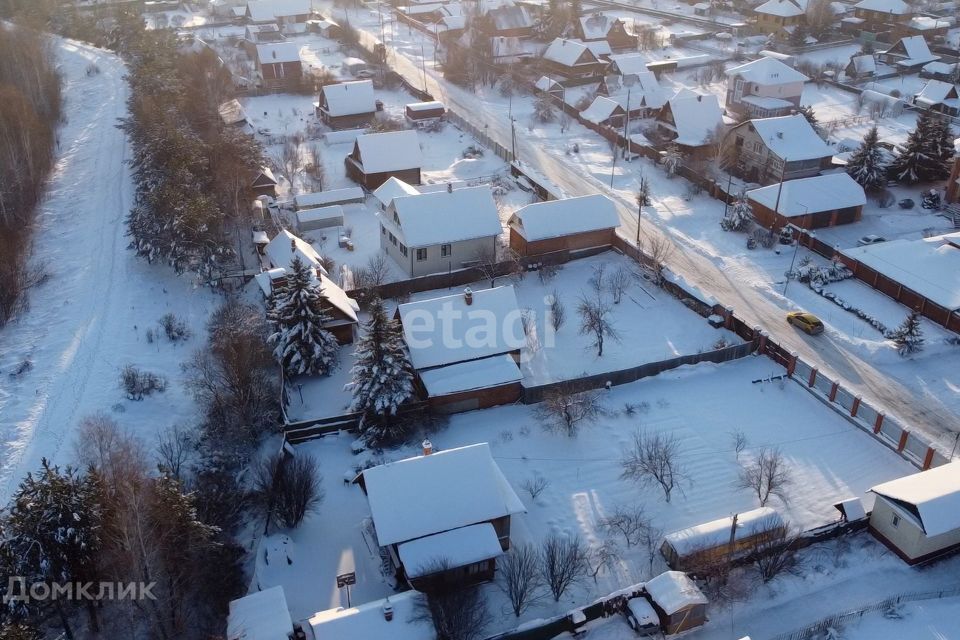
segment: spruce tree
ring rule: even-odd
[[[924,346],[924,341],[922,329],[920,325],[920,314],[916,311],[912,311],[900,326],[892,332],[889,337],[893,340],[900,355],[905,356],[922,351]]]
[[[370,318],[365,327],[366,333],[357,343],[356,362],[351,371],[351,381],[345,387],[353,393],[352,410],[362,412],[367,416],[388,421],[396,414],[401,404],[413,396],[413,368],[407,355],[401,328],[397,321],[389,317],[381,300],[377,297],[370,304]]]
[[[951,163],[955,150],[954,142],[956,137],[952,134],[951,127],[949,121],[943,117],[933,117],[931,125],[931,142],[932,154],[941,164],[944,177],[949,176],[949,164]]]
[[[921,181],[932,181],[944,179],[949,175],[946,163],[941,158],[941,150],[938,141],[939,127],[933,114],[928,111],[923,111],[918,119],[915,130],[910,134],[905,144],[899,148],[899,153],[891,165],[890,170],[893,177],[899,181],[911,184]]]
[[[753,219],[753,214],[751,205],[743,190],[737,196],[733,204],[729,207],[725,216],[721,221],[721,226],[724,231],[746,231]]]
[[[311,266],[306,265],[299,257],[295,257],[288,271],[286,282],[275,295],[269,318],[276,329],[268,340],[275,345],[274,355],[283,368],[287,375],[327,375],[336,365],[339,347],[335,337],[323,327],[330,319],[323,307],[325,296]]]
[[[846,168],[849,175],[866,190],[876,190],[882,188],[886,182],[887,168],[884,163],[884,154],[878,143],[878,132],[875,125],[866,134],[861,145],[852,153]]]

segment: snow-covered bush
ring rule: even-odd
[[[164,331],[169,341],[176,342],[187,340],[192,334],[189,328],[184,321],[172,313],[166,313],[160,320],[160,324]]]
[[[165,391],[167,384],[166,379],[154,373],[142,371],[132,365],[126,365],[121,372],[121,387],[125,392],[128,399],[138,401],[156,392],[161,392]]]

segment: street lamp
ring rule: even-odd
[[[783,295],[786,296],[787,289],[793,272],[794,267],[800,244],[799,239],[799,233],[797,233],[797,237],[795,240],[795,251],[793,255],[789,269],[785,274],[785,284],[783,292]],[[807,206],[801,203],[796,203],[805,209],[805,216],[808,216],[809,210]],[[799,232],[799,228],[792,224],[789,224],[793,231]],[[812,240],[815,236],[815,232],[811,231],[809,234]]]

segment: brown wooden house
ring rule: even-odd
[[[256,69],[259,74],[265,88],[274,89],[294,89],[300,86],[302,78],[302,63],[300,59],[298,45],[291,42],[279,42],[256,45]]]
[[[437,452],[429,441],[423,441],[423,455],[366,469],[353,480],[364,490],[369,503],[377,544],[387,554],[399,580],[422,592],[492,580],[497,557],[510,549],[511,517],[526,511],[524,506],[494,461],[488,445],[483,443]]]
[[[514,213],[509,222],[510,232],[510,246],[519,256],[536,256],[558,251],[573,250],[612,245],[619,219],[614,203],[602,193],[580,197],[534,203],[523,207]]]
[[[271,198],[276,196],[276,187],[278,182],[272,170],[268,167],[264,166],[254,177],[250,185],[251,191],[258,196],[263,195],[270,196]]]
[[[638,43],[637,36],[628,31],[624,22],[621,18],[609,16],[601,12],[597,12],[590,15],[580,17],[575,25],[577,36],[585,42],[598,41],[606,41],[613,50],[624,49],[636,49]]]
[[[376,102],[372,80],[355,81],[325,85],[321,87],[316,105],[318,114],[323,122],[334,129],[346,129],[364,127],[368,125],[374,117],[376,112]]]
[[[608,63],[600,59],[582,42],[557,38],[548,46],[543,55],[542,61],[543,71],[563,79],[565,85],[585,84],[590,82],[602,80]]]
[[[357,137],[353,150],[345,159],[347,176],[368,190],[374,190],[391,177],[395,177],[410,185],[419,185],[421,181],[422,156],[417,132],[410,130],[361,135]]]

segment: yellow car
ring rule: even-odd
[[[824,324],[814,315],[807,312],[791,312],[787,314],[787,322],[792,325],[797,327],[809,335],[816,335],[824,332]]]

